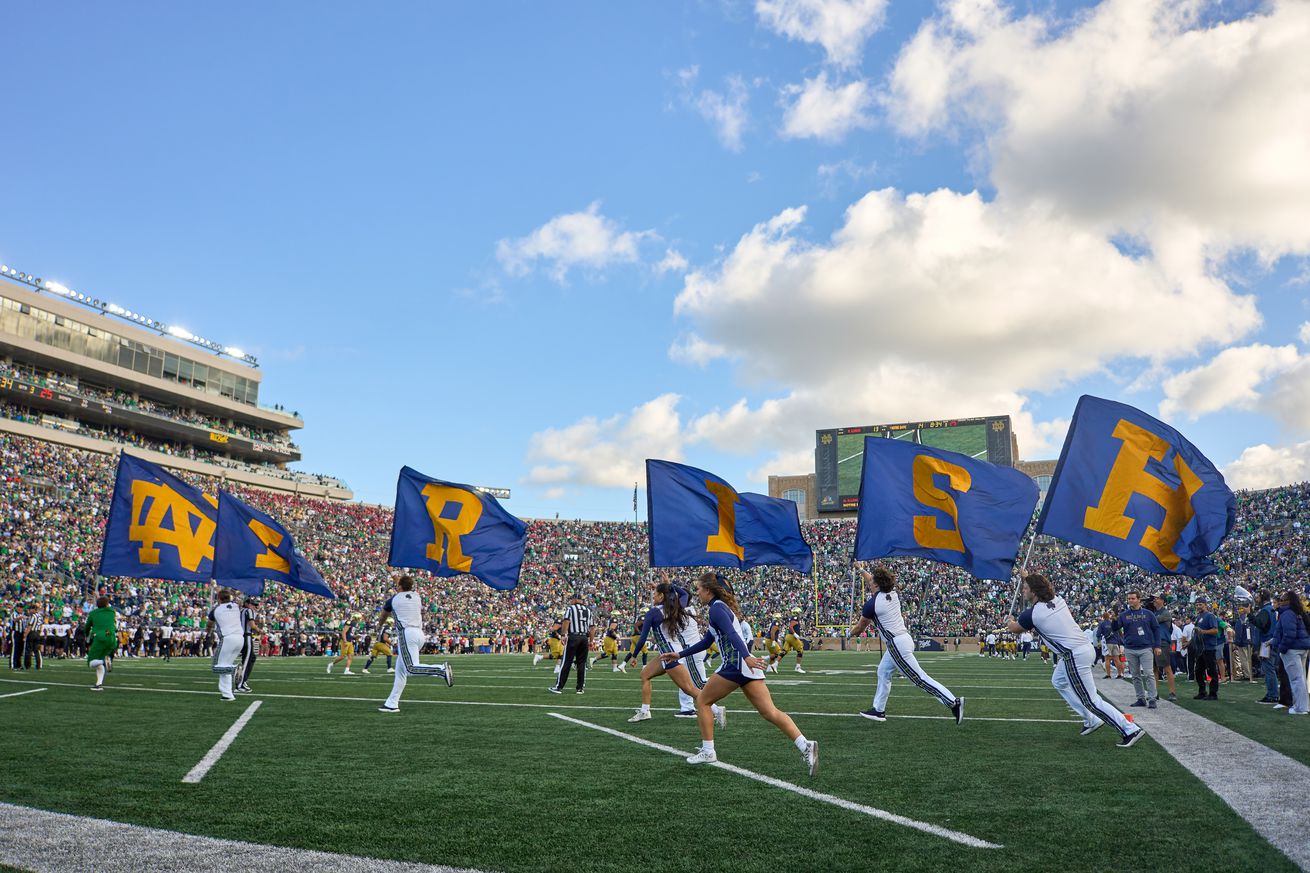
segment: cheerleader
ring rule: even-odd
[[[654,605],[645,616],[639,636],[635,640],[627,661],[635,666],[636,658],[650,636],[662,653],[670,653],[693,646],[698,634],[696,623],[687,609],[689,593],[665,580],[655,585],[652,597]],[[681,706],[678,716],[696,717],[695,701],[706,682],[704,655],[696,654],[682,661],[666,664],[660,659],[649,662],[641,672],[642,705],[628,722],[640,722],[651,718],[652,678],[667,674],[677,687]],[[726,726],[726,708],[716,705],[712,709],[714,720],[721,728]]]

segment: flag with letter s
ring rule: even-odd
[[[856,560],[869,560],[890,556],[912,556],[958,566],[983,579],[1010,580],[1019,548],[1040,494],[1036,483],[1024,473],[961,454],[904,441],[871,436],[865,438],[855,549]]]
[[[100,575],[160,579],[204,583],[211,579],[214,553],[217,501],[159,466],[123,451],[120,455],[106,526],[99,571]]]
[[[328,598],[336,598],[334,594],[316,569],[296,550],[294,541],[289,531],[273,518],[226,492],[219,492],[213,578],[219,583],[230,586],[253,596],[262,596],[266,580],[277,581],[292,587]]]
[[[1037,530],[1105,553],[1155,573],[1199,578],[1219,571],[1210,557],[1234,526],[1237,499],[1216,467],[1177,430],[1134,407],[1084,394],[1077,405]]]
[[[737,491],[723,479],[706,471],[672,461],[646,460],[650,563],[652,567],[721,566],[745,569],[763,565],[779,565],[807,574],[812,570],[813,553],[801,533],[797,506],[793,501]]]
[[[433,479],[405,465],[399,474],[391,544],[388,564],[394,567],[427,570],[441,578],[469,573],[496,590],[509,590],[517,585],[525,549],[527,524],[503,509],[495,498],[470,486]]]

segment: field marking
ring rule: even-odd
[[[710,766],[812,799],[878,819],[914,829],[973,848],[998,849],[1002,846],[956,831],[820,792],[720,761]],[[681,757],[689,757],[687,752],[613,729],[553,712],[547,712],[552,717],[577,725],[582,726],[644,746]]]
[[[544,703],[532,703],[423,699],[408,699],[404,705],[433,705],[585,710],[592,711],[636,711],[636,706],[555,705]],[[266,699],[280,699],[377,703],[382,697],[366,697],[261,693],[260,697]],[[133,691],[153,693],[196,695],[214,697],[217,692],[171,688],[160,688],[119,684],[105,687],[111,691]],[[965,720],[998,722],[1068,724],[1078,720],[1071,717],[1062,719],[1036,718],[981,717],[970,716]],[[860,716],[855,712],[793,712],[789,714],[811,717],[824,717],[855,718]],[[889,715],[893,719],[953,720],[953,716],[909,715]],[[71,687],[85,687],[72,683],[43,683],[50,686]],[[0,682],[31,684],[26,681],[0,678]],[[677,712],[676,706],[655,711]],[[729,710],[733,712],[749,713],[754,710]]]
[[[219,760],[262,704],[262,700],[255,700],[210,750],[206,754],[182,779],[183,783],[194,784],[199,783],[207,773]]]
[[[1158,710],[1132,709],[1134,721],[1147,730],[1147,739],[1154,739],[1167,753],[1202,782],[1262,837],[1303,870],[1310,870],[1310,841],[1305,838],[1304,809],[1295,801],[1288,803],[1271,802],[1271,798],[1301,798],[1310,782],[1310,767],[1205,717],[1166,701],[1160,701]],[[1137,694],[1131,684],[1114,681],[1097,685],[1103,696],[1125,711]],[[1286,717],[1285,712],[1263,709],[1271,718]]]
[[[237,870],[273,870],[312,873],[354,873],[365,870],[381,873],[480,873],[466,868],[379,859],[208,837],[0,803],[0,863],[39,873],[62,873],[86,870],[149,870],[155,873],[227,873]]]
[[[48,690],[46,687],[42,687],[6,694],[0,694],[0,699],[14,697],[41,692]]]

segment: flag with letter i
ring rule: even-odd
[[[495,498],[470,486],[433,479],[407,466],[399,474],[389,562],[390,566],[425,570],[442,577],[470,574],[494,589],[507,590],[516,587],[525,550],[527,525],[501,507]]]
[[[120,456],[106,526],[99,571],[100,575],[171,580],[204,583],[212,578],[217,501],[155,464],[124,452]]]
[[[1022,538],[1032,518],[1040,492],[1035,482],[1022,472],[951,452],[901,440],[866,436],[855,547],[856,560],[869,560],[889,556],[913,556],[961,567],[980,579],[1010,580]]]
[[[1121,403],[1084,395],[1077,405],[1038,525],[1038,531],[1103,552],[1155,573],[1199,578],[1219,571],[1209,556],[1218,548],[1235,523],[1236,498],[1215,466],[1178,431],[1138,409]]]
[[[324,597],[336,597],[316,569],[297,551],[291,533],[273,518],[226,492],[220,492],[215,543],[214,580],[254,596],[262,595],[266,580],[272,580]]]
[[[812,570],[813,554],[801,533],[796,503],[753,493],[740,493],[718,476],[690,466],[659,460],[647,460],[649,546],[651,567],[724,566],[746,569],[763,565],[782,565],[806,574]]]

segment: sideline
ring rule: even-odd
[[[199,783],[211,768],[216,764],[262,704],[262,700],[255,700],[219,740],[192,769],[181,779],[183,783],[194,784]]]
[[[812,799],[878,819],[914,829],[973,848],[998,849],[1004,847],[961,832],[913,819],[803,787],[733,765],[718,761],[710,766]],[[684,751],[616,730],[549,711],[550,716],[573,724],[582,726],[647,747],[685,758],[689,754]]]
[[[1310,841],[1305,834],[1304,806],[1296,799],[1303,798],[1310,779],[1309,767],[1213,721],[1167,701],[1160,701],[1158,709],[1128,708],[1137,695],[1131,683],[1115,680],[1096,685],[1102,696],[1132,716],[1158,744],[1252,826],[1255,831],[1303,870],[1310,870]],[[1283,712],[1263,708],[1270,718],[1287,717]]]
[[[376,859],[214,838],[0,803],[0,863],[39,873],[102,873],[134,873],[145,870],[157,873],[261,873],[271,870],[316,873],[354,873],[365,870],[387,873],[481,873],[471,869]]]

